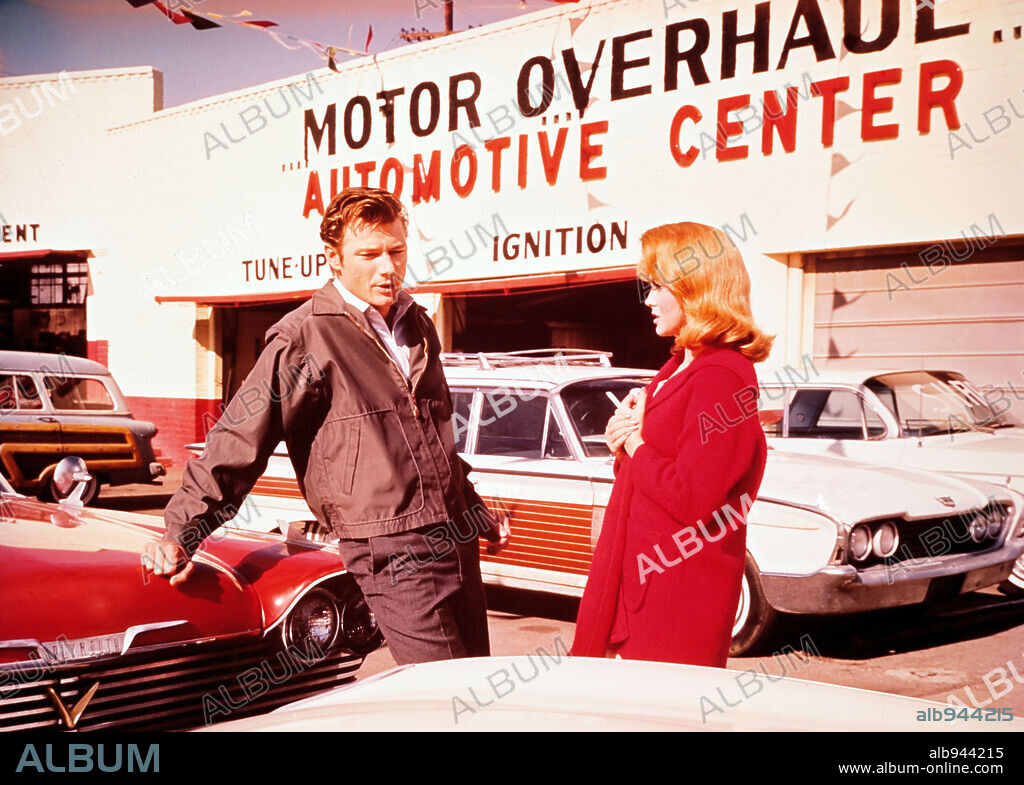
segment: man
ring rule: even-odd
[[[301,492],[320,524],[336,533],[345,567],[353,574],[398,664],[489,654],[485,601],[480,573],[477,533],[486,537],[497,550],[509,541],[507,517],[500,523],[489,513],[467,477],[469,468],[457,455],[451,426],[452,404],[440,360],[440,342],[426,311],[401,289],[407,265],[407,216],[400,202],[386,190],[352,187],[333,197],[319,228],[334,279],[268,331],[264,352],[208,437],[204,455],[186,465],[182,485],[165,510],[166,536],[146,546],[142,562],[177,585],[194,569],[190,559],[203,539],[237,508],[263,471],[276,444],[285,439]]]

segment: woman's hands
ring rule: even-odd
[[[643,389],[636,388],[630,391],[626,398],[616,410],[606,426],[605,437],[606,443],[614,456],[619,457],[623,450],[630,456],[643,441],[639,434],[643,423],[645,402],[645,394]]]

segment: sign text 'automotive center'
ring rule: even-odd
[[[370,95],[359,94],[304,113],[304,159],[314,155],[325,170],[310,169],[302,207],[303,216],[323,212],[326,201],[345,186],[380,186],[413,203],[465,199],[481,188],[500,194],[533,186],[554,186],[563,180],[604,180],[611,165],[629,166],[629,150],[616,150],[617,135],[607,119],[591,118],[595,102],[631,101],[657,91],[680,94],[679,104],[670,121],[647,138],[664,140],[665,161],[686,170],[702,159],[724,165],[761,154],[762,158],[795,151],[799,125],[814,121],[816,144],[829,149],[845,101],[861,110],[859,137],[865,142],[897,139],[902,133],[947,133],[960,127],[956,101],[964,85],[964,73],[957,61],[923,56],[918,68],[883,67],[858,77],[807,78],[797,87],[784,80],[759,96],[748,92],[707,97],[698,89],[716,80],[725,87],[737,74],[738,52],[754,74],[786,69],[794,52],[811,51],[817,63],[884,51],[903,35],[919,47],[968,34],[971,22],[942,25],[931,3],[910,4],[899,0],[843,0],[843,15],[830,14],[830,27],[817,0],[799,0],[783,21],[772,17],[772,3],[760,2],[751,9],[725,11],[714,19],[697,16],[565,48],[551,56],[540,54],[524,58],[508,84],[497,86],[510,101],[487,103],[484,80],[475,70],[465,70],[442,80],[395,85],[382,78],[380,90]],[[340,150],[359,151],[373,140],[378,150],[439,133],[447,133],[444,144],[427,143],[407,161],[397,155],[346,156],[350,163],[331,165]],[[567,93],[581,121],[558,125],[558,114],[533,133],[510,133],[518,118],[548,115],[561,90]],[[885,116],[894,109],[894,87],[910,81],[916,91],[916,128],[905,128]],[[774,47],[769,34],[771,25],[789,32]],[[800,99],[821,103],[813,118]],[[717,57],[709,54],[715,37],[719,44]],[[634,123],[652,122],[640,112]],[[865,26],[869,6],[875,22]]]

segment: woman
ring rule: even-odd
[[[651,309],[657,335],[675,335],[675,353],[647,387],[630,395],[607,424],[606,439],[616,459],[616,479],[580,608],[572,654],[586,656],[609,656],[725,667],[745,566],[745,516],[757,493],[765,466],[766,442],[757,417],[757,385],[752,363],[766,359],[773,341],[753,323],[749,302],[750,282],[739,252],[721,231],[699,223],[679,223],[656,227],[644,233],[638,275],[652,284],[645,302]]]

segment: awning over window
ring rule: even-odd
[[[0,252],[0,263],[4,263],[22,261],[35,261],[50,256],[71,257],[83,260],[87,259],[93,254],[88,250],[69,250],[47,249],[30,250],[10,252]]]
[[[418,286],[406,287],[409,294],[490,295],[511,292],[539,291],[632,280],[636,273],[635,267],[631,265],[622,267],[538,274],[499,278],[435,282],[424,282]],[[235,307],[302,301],[311,297],[315,290],[301,290],[288,292],[227,295],[189,295],[157,296],[153,298],[159,303],[191,302],[200,305]]]

